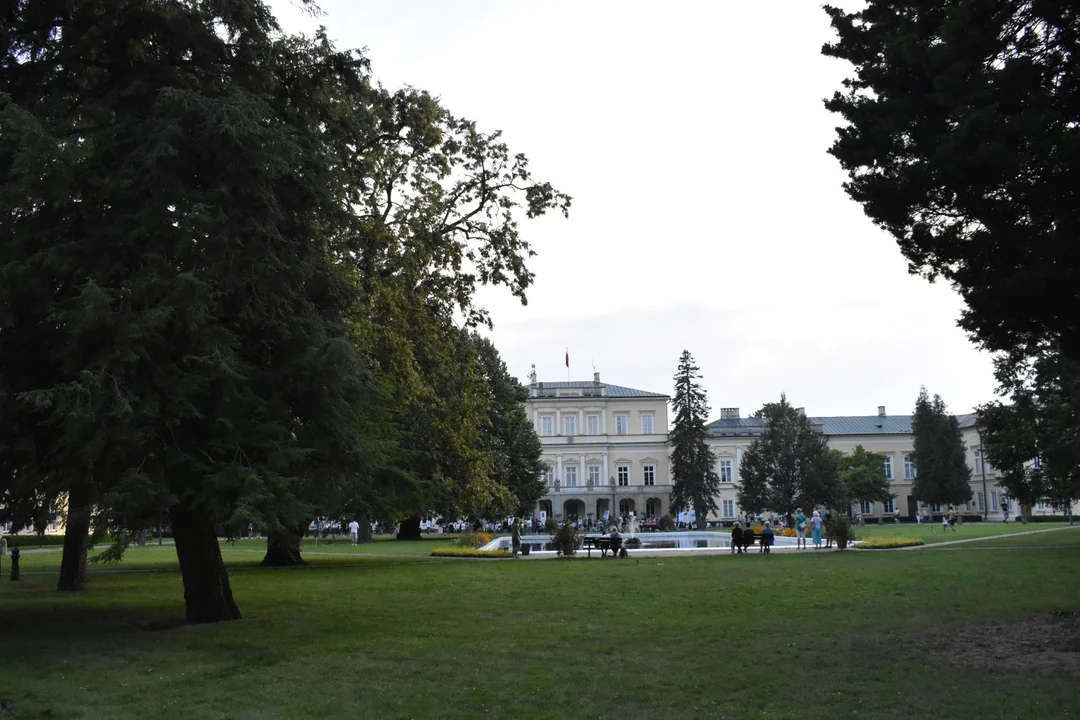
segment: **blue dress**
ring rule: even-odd
[[[812,534],[813,542],[816,544],[820,544],[822,540],[822,522],[820,517],[816,517],[812,519],[813,527]]]

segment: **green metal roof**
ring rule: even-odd
[[[809,417],[811,424],[820,427],[823,434],[832,436],[837,435],[871,435],[912,434],[912,416],[874,416],[863,416]],[[729,435],[755,435],[760,433],[765,424],[765,420],[758,418],[735,418],[717,420],[706,425],[710,435],[718,436]],[[956,415],[960,428],[974,427],[977,419],[976,413]]]
[[[666,394],[657,393],[604,383],[597,383],[593,381],[564,381],[560,382],[542,382],[529,385],[530,390],[565,389],[595,390],[603,387],[603,397],[626,398],[669,398]],[[555,398],[532,397],[529,399],[557,399]]]

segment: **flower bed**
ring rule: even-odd
[[[510,551],[504,549],[488,550],[480,550],[472,548],[456,547],[435,548],[430,555],[434,557],[452,557],[475,558],[507,558],[511,556]]]
[[[923,540],[917,538],[905,537],[880,537],[876,538],[869,538],[860,542],[853,547],[860,549],[893,549],[906,547],[921,546],[925,544]]]

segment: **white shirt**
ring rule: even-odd
[[[357,534],[359,530],[359,525],[355,520],[349,523],[349,528],[351,534]]]

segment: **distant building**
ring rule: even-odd
[[[669,395],[602,383],[598,372],[592,381],[537,382],[534,368],[530,378],[527,412],[532,418],[543,447],[543,459],[550,468],[544,477],[547,490],[535,511],[560,521],[606,518],[613,507],[620,516],[657,517],[669,512],[671,484],[667,444]]]

